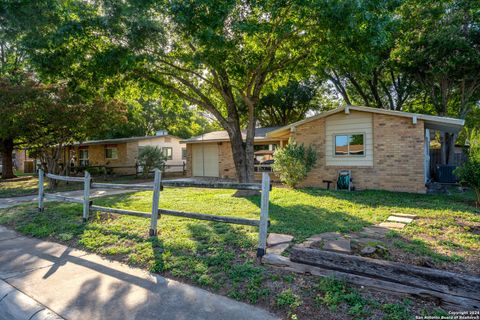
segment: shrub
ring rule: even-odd
[[[303,144],[299,145],[290,138],[288,145],[276,151],[274,155],[275,161],[272,166],[273,170],[279,177],[281,181],[290,187],[295,188],[298,183],[305,179],[308,173],[312,168],[316,162],[316,152],[310,145],[307,149]]]
[[[469,186],[475,191],[477,200],[476,201],[477,207],[480,206],[480,132],[473,131],[470,136],[470,148],[467,161],[461,166],[457,168],[454,172],[460,179],[461,183],[465,184]]]
[[[156,168],[161,169],[164,167],[165,158],[162,152],[158,147],[150,146],[145,146],[140,150],[138,158],[138,162],[143,168],[143,175],[146,176],[150,173],[149,172]]]

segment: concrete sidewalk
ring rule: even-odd
[[[106,260],[96,255],[73,249],[59,244],[23,237],[0,225],[0,278],[26,295],[65,319],[213,319],[230,319],[268,320],[277,318],[264,310],[211,293],[207,291],[115,262]],[[0,306],[0,319],[3,310]]]
[[[38,200],[38,195],[27,195],[29,196],[24,196],[4,198],[0,198],[0,209],[5,208],[12,207],[23,203],[30,202],[34,202]],[[133,192],[139,192],[134,190],[112,189],[95,189],[90,191],[90,198],[95,198],[113,195],[126,193]],[[68,197],[72,197],[78,199],[83,199],[83,190],[75,190],[73,191],[55,192],[51,194],[58,195]],[[50,200],[45,199],[46,202]]]

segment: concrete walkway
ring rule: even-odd
[[[140,269],[132,268],[118,262],[106,260],[96,255],[73,249],[59,244],[23,237],[0,225],[0,279],[41,304],[45,308],[49,309],[65,319],[203,319],[234,319],[264,320],[277,319],[267,311],[211,293],[207,291],[150,273]],[[6,309],[0,300],[0,320]],[[30,316],[25,315],[22,319],[29,319]],[[19,307],[10,305],[10,309]]]
[[[11,207],[20,204],[28,202],[33,202],[38,200],[38,195],[30,195],[28,196],[24,196],[5,198],[0,198],[0,209],[5,208]],[[139,192],[133,190],[111,189],[93,189],[90,193],[90,198],[96,198],[106,196],[126,193],[131,192]],[[58,195],[68,197],[72,197],[78,199],[83,199],[83,190],[76,190],[74,191],[55,192],[51,194]],[[50,200],[45,199],[46,202]]]

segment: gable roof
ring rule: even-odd
[[[183,143],[194,143],[213,142],[230,141],[229,135],[228,135],[227,131],[212,131],[214,132],[207,133],[184,140],[180,141]],[[255,128],[255,140],[261,140],[266,139],[268,133],[272,131],[281,128],[277,126],[278,127],[273,127]],[[242,130],[242,138],[246,140],[246,130]]]
[[[368,107],[358,106],[344,106],[329,111],[323,112],[319,114],[277,129],[268,132],[267,137],[271,137],[271,138],[285,134],[294,128],[300,125],[322,118],[341,112],[349,113],[351,110],[356,111],[374,113],[402,117],[411,118],[414,123],[418,120],[423,120],[425,123],[425,128],[450,132],[453,133],[459,132],[463,127],[465,121],[461,119],[452,118],[405,112]]]

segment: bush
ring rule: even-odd
[[[158,147],[150,146],[146,146],[141,149],[139,153],[138,160],[139,165],[143,167],[143,175],[148,177],[149,172],[156,168],[161,169],[163,168],[165,162],[165,158],[162,152]]]
[[[476,204],[480,207],[480,132],[473,131],[470,136],[470,148],[467,161],[460,167],[457,168],[454,172],[460,179],[461,183],[465,184],[469,186],[475,191],[477,199]]]
[[[280,149],[275,152],[274,157],[275,161],[272,166],[273,170],[279,177],[281,181],[290,187],[295,188],[298,183],[305,179],[308,173],[312,168],[316,162],[316,152],[310,145],[307,149],[303,144],[299,145],[290,138],[288,145]]]

